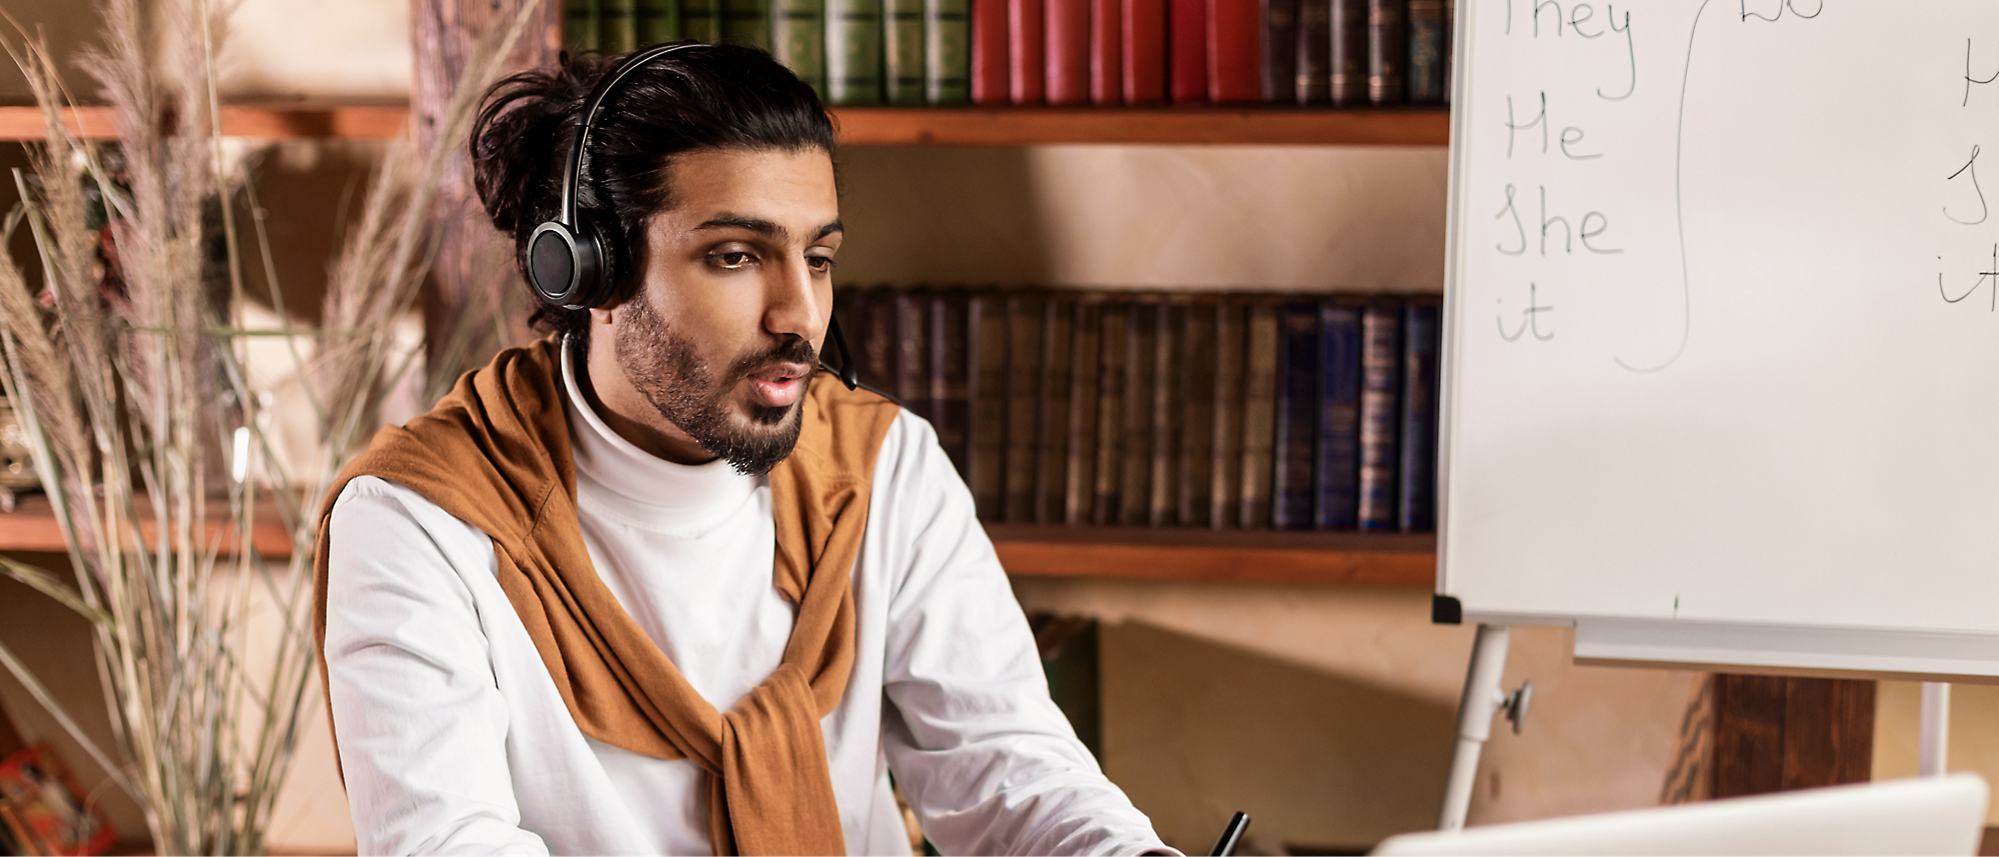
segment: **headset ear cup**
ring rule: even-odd
[[[617,265],[606,240],[605,219],[587,211],[580,214],[580,221],[576,236],[576,252],[581,272],[586,275],[579,278],[578,289],[568,305],[572,309],[591,309],[603,306],[611,298],[612,284],[617,275]]]

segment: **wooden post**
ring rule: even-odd
[[[517,288],[512,275],[510,242],[491,226],[473,188],[467,140],[437,140],[436,131],[476,38],[516,7],[496,0],[411,0],[413,65],[410,118],[420,147],[447,146],[455,153],[447,163],[435,210],[443,232],[422,300],[427,355],[434,363],[453,332],[468,324],[492,326],[491,309],[500,305],[497,300],[475,299],[472,289]],[[541,9],[515,47],[508,66],[510,71],[555,64],[561,48],[562,0],[533,0]],[[501,319],[518,333],[525,331],[525,319]]]
[[[1866,781],[1870,779],[1876,691],[1875,681],[1716,674],[1713,678],[1714,754],[1710,795],[1719,798]]]

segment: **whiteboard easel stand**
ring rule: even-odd
[[[1503,691],[1502,678],[1510,636],[1510,626],[1481,623],[1478,627],[1459,711],[1456,740],[1437,829],[1448,831],[1462,829],[1465,824],[1483,743],[1489,738],[1494,716],[1503,708],[1509,709],[1517,728],[1519,717],[1524,714],[1526,688],[1510,697]]]
[[[1919,776],[1942,776],[1947,772],[1950,684],[1941,682],[1923,682],[1921,686],[1921,701],[1919,743]]]

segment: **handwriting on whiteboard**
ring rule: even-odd
[[[1968,157],[1944,178],[1948,202],[1942,209],[1942,216],[1949,223],[1983,233],[1990,230],[1976,230],[1988,221],[1990,212],[1977,172],[1977,163],[1982,147],[1974,141],[1970,146]],[[1993,244],[1990,259],[1979,258],[1969,263],[1947,260],[1943,253],[1937,256],[1940,268],[1954,267],[1958,269],[1953,276],[1960,288],[1956,290],[1946,282],[1946,271],[1939,270],[1937,283],[1939,295],[1946,304],[1960,304],[1983,288],[1988,291],[1987,312],[1999,312],[1999,244]],[[1999,67],[1986,77],[1976,77],[1974,71],[1974,40],[1968,37],[1965,41],[1965,67],[1960,109],[1970,109],[1973,87],[1993,84],[1999,80]]]

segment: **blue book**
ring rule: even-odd
[[[1357,526],[1360,440],[1359,436],[1362,347],[1361,307],[1349,304],[1327,303],[1320,308],[1323,326],[1318,447],[1317,487],[1318,491],[1317,525],[1322,528],[1353,528]]]
[[[1277,366],[1281,377],[1277,386],[1273,475],[1273,526],[1278,529],[1307,529],[1313,526],[1316,495],[1314,488],[1314,458],[1319,436],[1318,427],[1321,349],[1321,318],[1318,304],[1289,301],[1279,309]]]
[[[1441,335],[1440,306],[1418,302],[1404,309],[1404,327],[1400,502],[1399,525],[1403,531],[1430,531],[1436,529],[1436,482],[1439,421]]]
[[[1360,414],[1360,462],[1357,518],[1361,529],[1396,529],[1399,509],[1397,501],[1399,453],[1398,438],[1402,413],[1400,406],[1401,380],[1401,308],[1386,304],[1369,306],[1362,312],[1362,328]]]

